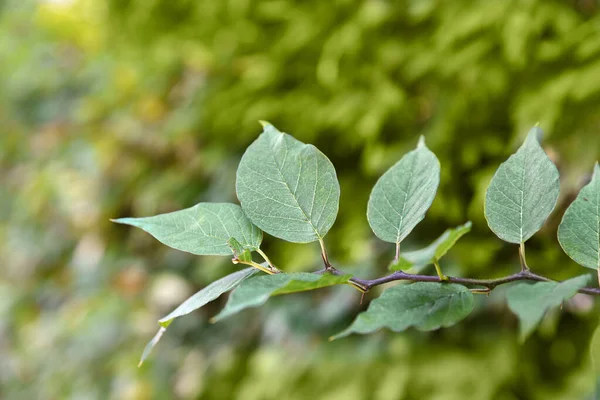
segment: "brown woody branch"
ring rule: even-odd
[[[478,279],[455,277],[449,276],[444,280],[437,276],[413,274],[410,274],[402,271],[398,271],[383,277],[372,279],[362,279],[354,277],[350,279],[350,282],[359,289],[365,292],[376,286],[395,281],[428,282],[455,283],[467,286],[477,286],[484,288],[481,292],[488,292],[492,290],[497,286],[517,281],[552,282],[549,278],[536,274],[527,269],[514,274],[494,279]],[[600,288],[593,288],[587,287],[579,290],[580,293],[592,295],[600,295]],[[327,272],[342,276],[343,272],[331,267]],[[320,273],[326,272],[323,269]]]

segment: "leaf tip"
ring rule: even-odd
[[[139,219],[141,219],[142,218],[138,218],[124,217],[125,218],[120,218],[110,219],[111,222],[121,224],[127,225],[134,226],[138,227]]]
[[[533,139],[538,142],[541,142],[542,138],[544,134],[543,130],[539,127],[539,121],[529,132],[526,140],[531,140]]]
[[[262,125],[263,129],[263,133],[264,133],[272,135],[277,135],[278,137],[282,137],[284,136],[284,132],[279,131],[273,124],[267,121],[261,120],[258,122]]]
[[[418,148],[426,147],[425,140],[424,134],[423,136],[422,134],[419,138],[418,142],[417,147]]]
[[[349,328],[347,328],[347,329],[329,337],[328,340],[330,342],[340,339],[349,335],[351,332]]]

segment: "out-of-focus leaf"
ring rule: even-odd
[[[367,217],[373,232],[382,240],[393,243],[400,243],[424,217],[435,197],[439,183],[440,165],[436,156],[427,148],[423,137],[421,137],[416,149],[408,153],[399,161],[381,176],[375,185],[371,193],[368,204]]]
[[[359,314],[354,321],[347,329],[332,337],[334,340],[355,333],[365,334],[374,332],[382,328],[388,328],[395,332],[401,332],[410,327],[415,327],[420,330],[433,330],[443,327],[448,327],[465,318],[473,309],[473,295],[469,289],[461,285],[430,282],[419,282],[412,284],[395,286],[384,291],[380,297],[372,301],[366,311]]]
[[[532,333],[548,309],[559,306],[564,301],[572,297],[589,282],[591,276],[583,275],[560,283],[556,282],[539,282],[532,284],[520,282],[510,287],[507,291],[508,307],[518,316],[520,323],[520,335],[522,342]]]
[[[166,332],[166,328],[161,326],[158,331],[152,339],[148,342],[143,351],[142,355],[138,364],[138,367],[140,367],[148,357],[153,349],[157,344],[160,340],[165,332]]]
[[[592,366],[594,370],[596,382],[596,395],[600,394],[600,324],[595,330],[590,341],[590,345],[589,349]],[[594,399],[598,398],[596,396]]]
[[[432,263],[436,260],[441,259],[454,245],[460,238],[471,230],[471,221],[455,228],[448,229],[437,239],[428,246],[419,250],[401,253],[401,256],[398,262],[391,264],[389,268],[391,271],[404,270],[412,267],[417,268],[421,268]]]
[[[538,141],[538,135],[542,134],[541,129],[536,126],[530,130],[525,141],[518,151],[498,168],[487,190],[485,200],[485,216],[491,230],[501,239],[511,243],[523,243],[539,230],[554,207],[558,198],[559,190],[559,174],[556,167],[543,150]]]
[[[232,251],[227,241],[233,237],[245,248],[252,250],[258,248],[262,240],[262,232],[247,219],[239,205],[228,203],[199,203],[193,207],[173,212],[150,217],[136,218],[123,218],[112,220],[118,223],[131,225],[142,229],[149,233],[161,242],[173,248],[199,255],[231,255]]]
[[[573,203],[569,206],[564,215],[558,230],[558,238],[561,246],[567,255],[579,264],[585,267],[593,269],[600,269],[600,166],[596,162],[591,182],[582,189]]]
[[[265,303],[270,296],[312,290],[335,285],[347,283],[351,277],[351,275],[338,276],[330,274],[318,274],[299,272],[301,273],[283,273],[256,277],[245,282],[232,292],[228,301],[224,309],[212,319],[214,323],[250,307],[257,307]]]
[[[248,278],[254,275],[258,270],[254,268],[247,268],[228,275],[214,282],[202,289],[186,300],[172,312],[158,321],[161,326],[158,332],[146,346],[143,352],[142,356],[138,365],[141,365],[149,355],[151,351],[156,345],[168,327],[174,319],[188,314],[200,308],[219,297],[222,294],[231,290]]]
[[[218,298],[220,295],[233,289],[239,285],[245,280],[251,277],[259,271],[255,268],[247,268],[228,275],[212,283],[196,293],[185,301],[172,312],[158,321],[160,325],[167,328],[175,318],[188,314],[193,311]]]
[[[340,190],[334,166],[327,157],[312,145],[303,143],[289,135],[279,131],[272,124],[264,123],[264,131],[248,148],[242,158],[237,171],[236,190],[243,209],[253,223],[269,234],[288,241],[302,243],[315,241],[325,236],[333,224],[338,214]]]

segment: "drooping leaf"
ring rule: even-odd
[[[338,214],[340,190],[335,170],[330,160],[313,145],[303,143],[285,133],[279,132],[272,124],[264,123],[264,131],[248,148],[242,158],[237,171],[236,190],[242,207],[252,222],[266,232],[276,237],[292,242],[304,243],[316,241],[325,236],[333,224]]]
[[[233,289],[258,272],[257,268],[247,268],[228,275],[212,283],[196,293],[185,301],[172,312],[158,321],[160,325],[167,328],[174,319],[196,310],[219,297],[220,295]]]
[[[245,282],[232,292],[225,307],[218,315],[213,318],[213,322],[219,321],[249,307],[257,307],[265,303],[270,296],[311,290],[341,284],[347,283],[351,277],[351,275],[338,276],[330,274],[322,274],[302,273],[283,273],[271,275],[260,276],[250,279]]]
[[[558,238],[561,245],[566,254],[579,264],[585,267],[595,269],[600,269],[600,167],[597,162],[594,168],[594,172],[590,183],[582,188],[574,202],[569,206],[564,215],[558,230]]]
[[[245,262],[252,261],[252,255],[250,250],[243,247],[234,237],[230,237],[227,242],[234,255],[234,259],[240,261]]]
[[[589,282],[591,276],[583,275],[560,283],[556,282],[539,282],[532,284],[521,282],[515,284],[507,290],[507,299],[509,308],[516,314],[520,322],[520,336],[523,341],[531,334],[542,319],[548,309],[559,306],[562,302],[572,297]]]
[[[438,159],[426,146],[422,136],[416,149],[408,153],[399,161],[381,176],[375,185],[371,193],[368,204],[367,217],[373,232],[382,240],[393,243],[400,243],[424,217],[435,197],[439,183],[440,167]]]
[[[155,335],[147,344],[144,349],[141,357],[139,362],[138,363],[138,367],[140,367],[148,357],[153,349],[157,344],[160,340],[165,332],[166,332],[166,328],[165,328],[161,326],[158,331]]]
[[[485,202],[485,216],[491,230],[502,240],[512,243],[523,243],[539,230],[554,207],[558,198],[559,190],[559,174],[557,168],[548,157],[540,145],[537,137],[543,132],[537,126],[530,130],[524,143],[506,162],[502,163],[494,175],[486,193]]]
[[[355,333],[365,334],[374,332],[382,328],[388,328],[395,332],[401,332],[411,327],[415,327],[420,330],[432,330],[450,326],[465,318],[472,311],[474,303],[471,291],[462,285],[431,282],[419,282],[408,285],[398,285],[385,290],[379,298],[373,300],[366,311],[359,314],[352,324],[345,330],[336,335],[332,339],[340,338]]]
[[[160,326],[159,331],[146,346],[143,352],[142,356],[138,365],[141,365],[149,355],[151,351],[156,345],[168,327],[174,319],[188,314],[200,308],[219,297],[220,295],[233,289],[245,280],[258,272],[256,268],[247,268],[228,275],[212,283],[199,291],[186,300],[172,312],[158,321]]]
[[[173,212],[150,217],[138,218],[123,218],[112,220],[118,223],[131,225],[140,228],[149,233],[162,243],[173,248],[199,255],[231,255],[232,251],[228,244],[228,240],[233,237],[245,248],[252,250],[258,248],[262,240],[262,232],[248,220],[239,205],[227,203],[199,203],[193,207]]]
[[[401,256],[398,262],[391,264],[389,268],[392,271],[405,270],[409,268],[421,268],[430,264],[437,260],[441,259],[454,245],[460,238],[471,230],[471,222],[470,221],[453,229],[448,229],[438,238],[428,246],[419,250],[401,253]]]

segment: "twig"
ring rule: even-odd
[[[445,281],[438,276],[411,274],[406,273],[402,271],[398,271],[386,276],[379,278],[367,280],[368,279],[353,278],[349,281],[359,284],[364,289],[369,290],[376,286],[395,281],[428,282],[439,282],[454,283],[472,286],[480,286],[491,290],[500,285],[518,281],[533,281],[540,282],[545,281],[549,282],[553,280],[546,277],[533,273],[529,270],[525,270],[514,274],[499,278],[493,279],[476,279],[447,276]],[[579,292],[591,295],[600,295],[600,288],[591,288],[587,287],[579,290]],[[337,269],[329,272],[336,274],[344,274]]]

